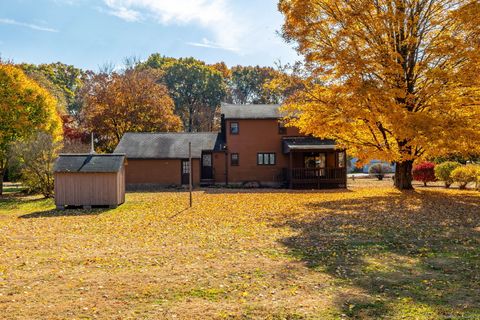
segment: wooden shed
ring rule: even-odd
[[[58,209],[63,209],[67,206],[81,206],[86,209],[96,206],[107,206],[114,208],[125,202],[125,166],[126,162],[124,154],[61,154],[55,163],[54,169],[55,185],[55,203]]]

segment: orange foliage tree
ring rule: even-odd
[[[297,45],[297,51],[305,57],[304,68],[307,72],[303,88],[291,97],[285,108],[291,125],[299,126],[304,133],[336,139],[340,147],[344,147],[364,161],[376,158],[396,163],[395,186],[400,189],[412,189],[412,164],[416,159],[449,154],[467,154],[479,149],[480,133],[480,25],[480,5],[478,1],[463,0],[280,0],[279,9],[284,15],[283,35],[286,40]]]
[[[173,132],[181,130],[182,126],[179,117],[174,114],[174,104],[165,86],[158,83],[159,73],[155,70],[141,70],[129,69],[122,73],[108,73],[92,74],[83,89],[82,94],[84,104],[81,117],[85,127],[97,136],[98,148],[102,151],[112,152],[125,132]]]

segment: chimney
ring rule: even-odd
[[[95,154],[94,145],[94,135],[92,131],[91,136],[91,147],[90,154]]]
[[[227,141],[226,140],[226,124],[225,115],[223,114],[221,114],[221,126],[220,135],[222,138],[223,142]]]

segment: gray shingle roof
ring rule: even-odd
[[[283,139],[283,149],[284,153],[288,153],[292,150],[316,150],[335,149],[335,141],[328,139],[321,139],[313,137],[288,137]]]
[[[54,168],[54,172],[66,172],[89,173],[111,173],[118,172],[121,168],[125,160],[125,154],[60,154],[55,163]]]
[[[192,142],[192,158],[201,158],[201,150],[221,150],[221,141],[218,133],[207,132],[209,133],[125,133],[114,152],[116,153],[125,153],[128,159],[169,159],[188,158],[188,143]]]
[[[280,105],[272,104],[256,104],[246,105],[226,104],[222,104],[221,108],[221,112],[225,117],[225,119],[276,119],[281,118],[281,114],[279,113],[279,109]]]

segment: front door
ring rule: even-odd
[[[201,173],[201,179],[213,179],[213,170],[212,157],[212,153],[210,152],[203,152],[202,155],[202,159],[201,164],[202,168]]]
[[[181,184],[183,185],[187,185],[189,184],[189,180],[190,170],[189,160],[183,159],[185,160],[181,160]]]

